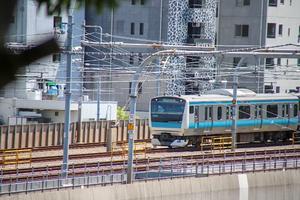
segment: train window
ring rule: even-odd
[[[192,114],[194,113],[194,106],[190,106],[189,109],[189,113]]]
[[[296,104],[294,104],[294,116],[295,118],[298,114],[298,105]]]
[[[217,112],[217,119],[220,120],[222,119],[222,108],[223,107],[219,106]]]
[[[250,106],[239,106],[239,119],[249,119],[250,117]]]
[[[205,120],[208,120],[208,107],[205,107]]]
[[[267,118],[276,118],[278,114],[278,106],[276,105],[267,105]]]

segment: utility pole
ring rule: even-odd
[[[233,84],[233,91],[232,108],[232,150],[233,152],[236,148],[236,144],[237,126],[237,95],[238,77],[238,70],[243,62],[245,58],[243,57],[242,57],[239,62],[237,66],[236,65],[234,69]]]
[[[63,178],[67,178],[68,174],[68,167],[69,147],[69,140],[70,120],[70,114],[71,94],[71,78],[72,72],[71,74],[72,68],[72,27],[73,21],[72,16],[68,16],[68,20],[67,41],[67,48],[66,46],[67,54],[67,63],[66,80],[65,101],[65,120],[64,127],[63,148],[63,157],[62,176]]]
[[[80,141],[81,132],[82,122],[82,111],[83,93],[83,81],[84,63],[84,53],[82,56],[82,68],[80,68],[80,92],[78,104],[78,117],[77,134],[77,141]],[[85,39],[85,20],[83,21],[82,30],[83,30],[82,41],[86,40]],[[81,44],[82,51],[85,52],[85,47]]]
[[[100,86],[101,82],[100,72],[98,72],[99,74],[99,78],[97,84],[97,121],[101,120],[100,119],[100,98],[101,84]]]

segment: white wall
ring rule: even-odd
[[[100,104],[100,119],[115,120],[117,119],[117,102],[105,102],[101,101]],[[97,102],[83,102],[82,109],[82,121],[95,120],[97,119]]]

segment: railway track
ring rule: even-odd
[[[69,160],[79,160],[101,158],[119,156],[123,156],[121,155],[125,153],[120,151],[119,151],[116,151],[112,152],[101,152],[93,153],[73,154],[69,155]],[[192,152],[196,152],[198,151],[193,148],[183,148],[173,149],[165,148],[161,148],[159,149],[149,149],[137,151],[137,153],[138,153],[142,152],[147,154],[146,155],[162,153],[173,153]],[[63,156],[50,156],[46,157],[33,157],[31,161],[32,163],[53,162],[61,161],[63,158]],[[218,157],[233,155],[237,153],[229,152],[221,153],[206,154],[206,156],[210,155]],[[293,151],[300,152],[300,147],[296,148],[286,148],[285,151]],[[260,153],[258,154],[265,153],[269,153],[273,151],[257,150],[252,152],[254,152]],[[251,154],[251,151],[246,151],[245,150],[246,154]],[[275,151],[283,151],[281,150],[272,150]],[[201,155],[204,153],[199,151]],[[21,158],[20,161],[24,161]]]
[[[170,166],[175,162],[180,163],[180,165],[210,165],[219,163],[238,163],[259,161],[263,161],[265,162],[271,159],[274,160],[300,159],[300,148],[288,148],[290,149],[278,150],[263,150],[239,152],[216,153],[204,154],[203,153],[192,155],[184,155],[180,156],[176,155],[166,156],[162,158],[144,158],[135,160],[135,170],[138,171],[156,169],[163,164],[164,168]],[[1,173],[2,182],[26,180],[29,176],[31,180],[36,180],[47,177],[48,178],[58,178],[61,171],[61,166],[59,165],[48,167],[39,167],[18,169],[2,170]],[[69,167],[69,173],[74,176],[78,176],[89,173],[89,174],[110,173],[117,173],[126,171],[127,160],[118,160],[116,161],[106,161],[86,163],[72,164]],[[176,168],[176,165],[172,166]]]

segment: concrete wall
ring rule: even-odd
[[[297,199],[296,193],[292,194],[278,194],[274,192],[274,194],[268,194],[268,192],[263,192],[271,188],[275,188],[279,186],[282,188],[299,185],[300,183],[300,170],[291,170],[289,171],[267,172],[268,173],[240,174],[219,176],[215,176],[204,178],[189,178],[168,180],[141,182],[128,185],[117,185],[102,187],[101,186],[86,188],[55,191],[28,193],[27,195],[21,194],[9,196],[2,196],[1,200],[11,200],[15,199],[22,200],[34,200],[32,199],[47,200],[53,199],[60,200],[95,200],[99,199],[112,200],[124,200],[128,199],[132,200],[151,199],[170,199],[174,200],[178,199],[221,199],[225,200],[240,199],[244,200],[251,199],[271,199],[270,195],[274,197],[273,199]],[[255,191],[263,190],[258,195]],[[293,195],[292,198],[288,198],[288,196]]]

